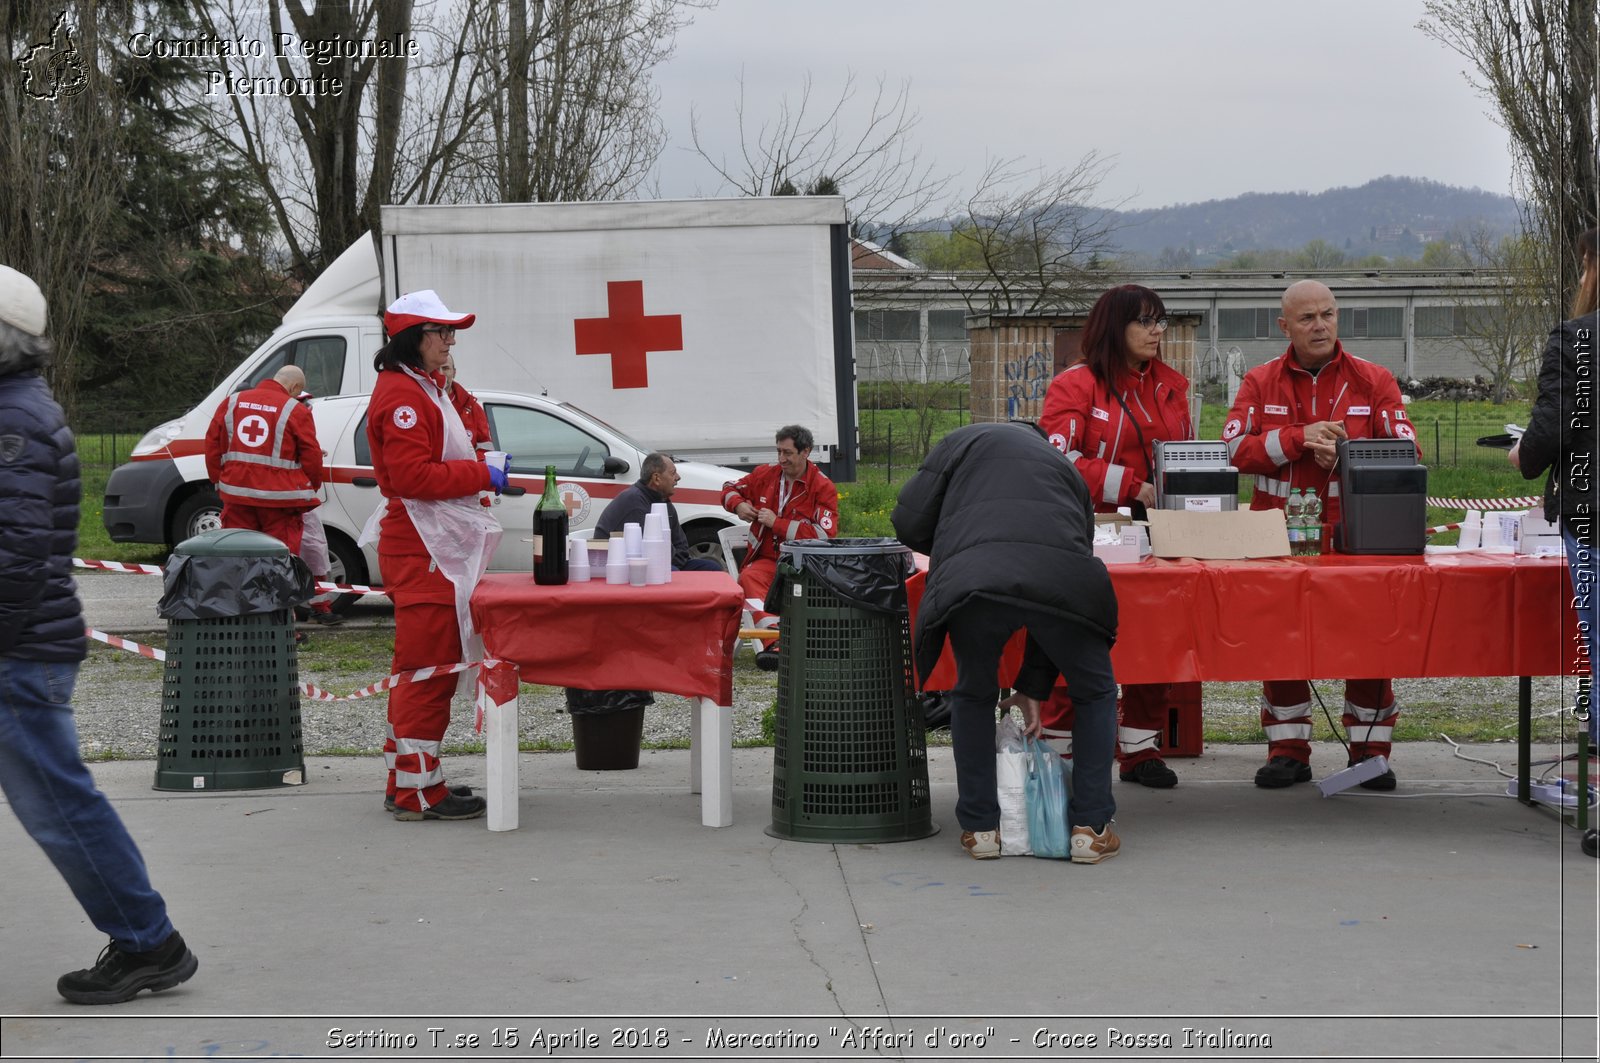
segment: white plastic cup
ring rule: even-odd
[[[640,523],[630,522],[624,525],[625,556],[630,559],[643,556],[643,532]]]
[[[646,585],[659,585],[667,582],[670,568],[670,555],[664,540],[657,538],[645,538],[644,545],[646,568]]]
[[[609,541],[606,569],[606,583],[611,584],[628,584],[630,575],[626,551],[626,543],[622,537],[612,537]]]
[[[588,546],[586,540],[574,539],[569,542],[569,582],[587,582],[591,577]]]
[[[647,585],[647,559],[643,557],[633,557],[628,559],[628,582],[634,587],[642,587]]]
[[[508,471],[508,462],[509,456],[507,452],[499,451],[489,451],[485,453],[485,463],[495,467],[503,471]]]

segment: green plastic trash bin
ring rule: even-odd
[[[911,551],[893,539],[838,539],[785,543],[766,609],[780,614],[781,645],[770,836],[793,840],[823,842],[892,842],[924,838],[937,832],[931,813],[923,712],[913,693],[912,662],[904,580],[911,563]]]
[[[310,590],[309,573],[278,539],[252,530],[226,529],[204,533],[176,546],[167,567],[164,592],[158,611],[169,622],[154,789],[178,791],[231,790],[300,785],[305,781],[297,663],[291,607]]]

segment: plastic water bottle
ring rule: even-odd
[[[1285,506],[1285,516],[1291,556],[1302,556],[1305,551],[1304,500],[1300,488],[1292,488]]]
[[[1322,551],[1321,545],[1322,515],[1323,510],[1322,503],[1315,489],[1305,490],[1303,505],[1304,535],[1304,548],[1303,553],[1307,556],[1319,556]]]

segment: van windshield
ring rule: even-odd
[[[652,452],[654,448],[645,445],[601,418],[568,402],[560,402],[561,407],[571,410],[592,421],[601,425],[642,454],[647,454]]]

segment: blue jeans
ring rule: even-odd
[[[1573,594],[1573,603],[1579,622],[1583,627],[1581,634],[1588,658],[1579,674],[1593,675],[1595,667],[1600,665],[1600,656],[1597,652],[1597,645],[1600,641],[1600,577],[1600,542],[1580,543],[1564,518],[1561,525]],[[1594,712],[1593,691],[1591,687],[1588,727],[1591,744],[1595,742],[1600,725],[1600,717]]]
[[[0,787],[28,834],[38,843],[65,880],[92,923],[125,951],[144,952],[157,948],[173,931],[163,898],[152,887],[140,852],[107,798],[98,789],[81,758],[71,704],[78,664],[0,658]]]
[[[1023,626],[1065,679],[1074,704],[1072,788],[1069,815],[1071,826],[1103,827],[1116,812],[1110,783],[1117,729],[1116,688],[1107,639],[1078,625],[1040,612],[976,598],[958,608],[948,619],[948,636],[959,676],[950,695],[952,742],[958,789],[956,819],[964,831],[994,830],[999,823],[995,754],[996,707],[998,695],[997,669],[1003,649],[1012,632]]]

